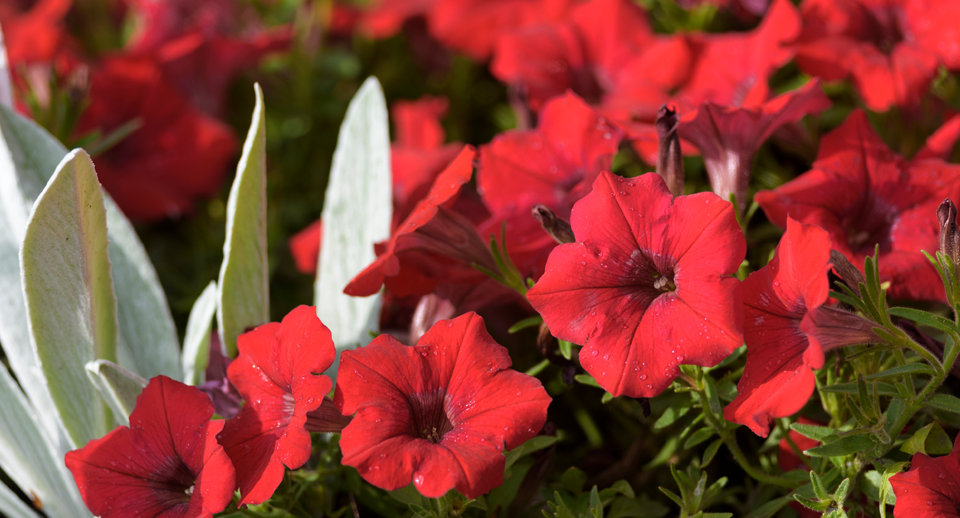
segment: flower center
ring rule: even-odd
[[[409,400],[411,408],[411,435],[431,442],[435,444],[440,443],[444,435],[455,428],[444,407],[444,393],[440,388],[430,392],[410,395]]]
[[[658,272],[654,272],[654,281],[653,286],[654,288],[663,292],[672,292],[676,290],[676,286],[672,278],[672,276],[662,275]]]

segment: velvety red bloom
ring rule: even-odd
[[[125,0],[132,12],[137,26],[129,41],[132,49],[138,52],[156,51],[165,44],[187,34],[197,30],[207,35],[224,34],[236,31],[241,21],[241,14],[237,4],[228,0],[212,0],[201,2],[190,0]]]
[[[652,397],[663,391],[678,375],[680,364],[713,366],[742,344],[742,306],[739,281],[732,276],[745,256],[746,245],[730,203],[709,192],[673,197],[658,174],[652,173],[628,180],[604,171],[595,181],[593,191],[573,206],[571,224],[578,242],[555,247],[548,260],[544,274],[527,296],[555,337],[584,345],[580,352],[580,363],[607,391],[616,396]]]
[[[874,254],[875,244],[880,246],[879,270],[882,281],[892,281],[889,292],[892,297],[920,300],[941,300],[945,295],[940,277],[920,251],[934,252],[938,246],[937,206],[945,198],[957,199],[960,194],[960,167],[934,158],[908,161],[890,151],[873,130],[863,112],[857,111],[850,115],[845,123],[822,139],[819,154],[812,170],[772,191],[758,192],[755,198],[771,221],[783,228],[788,216],[802,222],[819,226],[829,233],[834,248],[845,255],[856,267],[862,268],[864,257]]]
[[[661,105],[669,101],[683,113],[691,112],[704,101],[734,107],[756,107],[762,105],[770,95],[768,81],[772,74],[793,57],[792,44],[800,32],[800,15],[789,0],[775,0],[758,27],[746,33],[691,34],[682,39],[662,39],[661,48],[647,51],[648,59],[638,61],[620,74],[616,88],[610,91],[604,100],[604,112],[623,125],[640,156],[650,163],[656,163],[657,135],[653,123]]]
[[[163,376],[152,378],[137,398],[136,406],[130,416],[130,427],[121,426],[99,439],[92,440],[85,447],[66,453],[66,466],[72,473],[85,503],[92,513],[103,518],[142,516],[169,518],[211,517],[225,508],[232,498],[235,486],[235,472],[230,460],[216,440],[216,434],[225,426],[222,420],[209,421],[215,410],[208,397],[198,389]]]
[[[922,148],[913,157],[914,160],[938,158],[945,161],[948,161],[953,150],[960,135],[960,115],[954,115],[949,119],[928,138]]]
[[[490,55],[499,38],[517,29],[541,23],[559,21],[568,11],[571,0],[437,0],[428,17],[430,33],[447,47],[467,55],[476,60],[486,60]]]
[[[475,498],[502,484],[505,459],[502,450],[515,448],[537,434],[544,424],[551,399],[536,378],[510,370],[511,361],[507,350],[496,343],[485,329],[483,319],[473,312],[454,319],[440,321],[422,336],[416,346],[405,346],[389,335],[381,335],[368,346],[342,353],[335,399],[344,414],[356,414],[352,422],[343,430],[340,443],[343,453],[343,464],[357,468],[361,476],[377,487],[393,491],[412,483],[422,495],[437,498],[454,488],[469,498]]]
[[[301,273],[313,275],[317,272],[318,262],[323,232],[323,225],[322,220],[318,219],[297,233],[289,239],[288,244],[291,254],[294,260],[296,269]]]
[[[531,107],[537,109],[548,99],[560,95],[569,89],[592,102],[598,102],[602,94],[613,87],[622,71],[638,61],[645,61],[644,65],[651,65],[645,53],[655,40],[642,8],[628,0],[592,0],[576,7],[563,23],[549,23],[534,25],[504,36],[499,40],[491,66],[491,72],[503,81],[524,86]],[[663,78],[662,69],[649,77]]]
[[[894,518],[937,518],[960,517],[960,442],[955,441],[953,451],[948,455],[936,458],[931,458],[921,452],[913,455],[910,468],[907,472],[895,475],[889,479],[897,500],[894,509]]]
[[[9,62],[15,65],[51,61],[65,43],[66,36],[63,26],[63,20],[72,6],[72,0],[38,0],[29,11],[21,12],[11,2],[0,7],[0,25],[3,31],[3,36]]]
[[[569,92],[565,95],[553,99],[543,107],[537,130],[505,132],[499,135],[489,144],[481,147],[477,182],[479,191],[485,204],[493,215],[504,217],[520,213],[530,218],[530,211],[536,204],[542,204],[566,218],[572,205],[590,191],[592,183],[601,171],[609,169],[623,133],[574,94]]]
[[[469,266],[474,262],[493,270],[497,269],[486,243],[482,240],[469,220],[449,209],[463,186],[472,176],[474,149],[467,145],[456,159],[437,177],[427,197],[421,200],[404,222],[400,224],[387,242],[377,247],[378,258],[353,278],[343,291],[350,296],[369,296],[377,293],[384,284],[397,296],[424,295],[432,291],[438,278],[448,278],[450,259],[456,260],[464,265],[468,275],[476,277],[478,273]]]
[[[160,68],[149,58],[115,57],[104,60],[91,77],[90,103],[77,126],[79,136],[98,129],[104,136],[131,122],[139,123],[139,128],[96,159],[97,172],[100,181],[128,217],[135,220],[148,221],[177,216],[191,210],[195,199],[214,195],[218,190],[237,149],[236,138],[227,126],[196,111],[162,76]]]
[[[359,21],[359,26],[366,34],[374,38],[388,38],[398,33],[406,21],[417,16],[426,16],[436,4],[436,0],[374,0],[365,5]]]
[[[871,329],[873,324],[851,313],[824,306],[828,298],[831,242],[827,232],[816,226],[802,224],[788,218],[786,231],[771,262],[748,277],[743,283],[743,296],[747,361],[745,371],[738,384],[738,397],[723,411],[726,420],[747,426],[758,435],[767,436],[771,419],[789,416],[798,411],[808,402],[815,385],[814,369],[823,367],[825,352],[840,346],[876,341]]]
[[[320,374],[332,364],[336,354],[330,332],[319,320],[314,307],[298,306],[285,317],[281,323],[268,323],[240,336],[238,340],[239,356],[228,367],[228,376],[246,402],[239,415],[227,421],[219,440],[237,469],[237,481],[242,497],[240,505],[260,503],[270,498],[282,479],[286,467],[296,469],[309,459],[312,449],[310,437],[310,413],[317,411],[332,387],[331,379]]]
[[[960,7],[954,2],[941,2],[926,0],[906,0],[894,2],[878,2],[870,0],[810,0],[802,4],[804,28],[797,54],[798,65],[807,73],[821,77],[825,80],[836,80],[850,77],[862,96],[867,107],[876,111],[885,111],[892,106],[916,106],[928,89],[940,64],[953,69],[960,68],[960,33],[955,24],[960,15]]]
[[[742,210],[746,210],[746,196],[754,157],[759,148],[779,127],[798,120],[807,115],[825,110],[832,104],[823,92],[819,80],[815,79],[799,89],[786,93],[755,107],[741,107],[721,106],[709,101],[702,103],[692,117],[685,118],[678,129],[681,137],[693,143],[700,151],[714,192],[726,200],[734,193]]]

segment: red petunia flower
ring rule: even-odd
[[[116,145],[95,158],[99,180],[129,218],[147,222],[178,215],[191,210],[196,199],[213,195],[218,191],[237,147],[236,138],[227,126],[198,112],[164,79],[156,62],[147,58],[115,57],[104,60],[91,77],[90,103],[78,124],[77,132],[80,136],[96,129],[106,136],[126,124],[137,124],[137,129]]]
[[[692,117],[685,117],[679,128],[680,136],[694,144],[700,151],[714,192],[726,201],[734,193],[742,210],[746,210],[746,196],[754,156],[764,142],[781,126],[799,120],[806,115],[823,111],[832,104],[823,92],[817,78],[799,89],[779,96],[758,106],[741,108],[717,105],[709,101],[702,103]]]
[[[710,192],[673,197],[660,176],[652,172],[630,181],[605,171],[597,179],[591,192],[573,207],[571,224],[578,243],[558,245],[549,256],[544,274],[527,295],[555,337],[584,345],[580,352],[580,363],[607,391],[616,396],[652,397],[663,391],[678,375],[680,364],[713,366],[742,344],[742,307],[739,281],[732,276],[745,256],[746,244],[730,204]]]
[[[880,246],[879,270],[882,281],[891,281],[890,295],[895,298],[922,300],[940,300],[944,298],[942,281],[921,251],[934,252],[938,246],[937,206],[945,198],[957,199],[960,194],[960,167],[934,158],[907,161],[890,151],[873,130],[863,112],[855,111],[845,123],[822,139],[819,155],[812,170],[772,191],[760,192],[754,197],[771,221],[783,228],[788,216],[802,222],[819,226],[829,233],[834,248],[845,255],[857,268],[862,268],[864,257],[874,254],[875,244]]]
[[[914,454],[910,468],[907,472],[897,474],[890,478],[896,501],[894,512],[894,518],[937,518],[960,517],[960,441],[955,441],[954,448],[950,454],[936,458],[931,458],[922,453]]]
[[[880,2],[864,0],[808,0],[801,6],[804,27],[797,53],[797,64],[806,72],[829,81],[851,77],[869,109],[882,112],[893,106],[916,106],[928,89],[940,64],[952,69],[960,69],[960,31],[956,27],[956,21],[960,15],[960,7],[954,2],[941,2],[926,0],[907,0],[895,2]]]
[[[831,243],[827,232],[813,225],[805,225],[788,218],[787,229],[770,264],[751,274],[743,283],[745,328],[745,339],[747,347],[747,366],[738,385],[738,396],[723,412],[728,421],[748,425],[758,435],[766,436],[769,432],[769,420],[794,414],[807,402],[814,388],[814,375],[811,369],[823,367],[824,352],[817,341],[811,340],[800,328],[808,314],[826,303],[829,289],[827,274],[831,267],[830,258]]]
[[[387,242],[377,246],[378,258],[353,278],[343,291],[350,296],[369,296],[377,293],[385,283],[392,292],[398,296],[423,295],[431,292],[439,278],[449,278],[451,259],[464,267],[454,267],[472,278],[480,275],[469,265],[476,263],[495,271],[497,269],[487,244],[482,240],[471,222],[463,216],[449,210],[463,186],[472,176],[474,149],[466,145],[457,158],[437,177],[427,197],[420,201],[405,221],[400,224]]]
[[[152,378],[137,398],[136,406],[130,416],[131,427],[118,427],[102,438],[90,441],[85,447],[66,453],[66,466],[72,473],[85,503],[93,514],[105,518],[136,516],[210,518],[225,508],[232,498],[235,486],[234,466],[215,438],[225,424],[222,420],[210,421],[214,409],[208,397],[198,389],[163,376]]]
[[[429,28],[432,35],[446,46],[479,61],[488,59],[499,38],[517,29],[542,23],[556,22],[562,19],[569,10],[570,0],[437,0],[428,16]]]
[[[545,101],[570,89],[590,102],[598,102],[603,94],[614,86],[623,71],[644,61],[644,65],[650,66],[648,50],[656,41],[642,8],[627,0],[592,0],[576,7],[564,21],[534,25],[506,35],[498,41],[490,71],[504,82],[524,86],[531,108],[538,109]],[[665,70],[661,69],[650,77],[663,78]]]
[[[405,346],[388,335],[381,335],[368,346],[342,353],[335,399],[344,414],[357,414],[343,431],[340,443],[343,453],[343,464],[357,468],[361,476],[377,487],[393,491],[413,482],[419,493],[435,499],[455,488],[469,498],[475,498],[502,484],[505,459],[502,450],[515,448],[537,434],[544,424],[551,399],[536,378],[510,370],[511,361],[507,350],[496,343],[485,329],[483,319],[473,312],[454,319],[440,321],[422,336],[416,346]]]
[[[242,497],[240,505],[260,503],[269,499],[282,479],[286,467],[296,469],[308,460],[312,450],[309,432],[327,428],[311,422],[311,415],[320,411],[324,398],[332,388],[331,379],[321,375],[332,363],[335,357],[335,350],[330,332],[318,318],[314,307],[298,306],[285,317],[281,323],[268,323],[240,336],[238,340],[239,356],[228,367],[228,376],[246,402],[239,415],[228,421],[218,438],[237,470],[237,481]]]

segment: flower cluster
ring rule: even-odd
[[[281,322],[258,321],[237,339],[235,355],[213,338],[206,377],[188,385],[161,375],[146,381],[128,423],[65,454],[86,507],[97,516],[208,516],[242,507],[258,516],[312,515],[292,502],[309,501],[314,514],[365,510],[388,516],[387,494],[421,517],[525,515],[538,507],[549,517],[618,516],[663,516],[633,488],[674,478],[681,494],[659,488],[688,517],[716,504],[752,516],[806,515],[907,516],[960,516],[960,400],[955,394],[960,346],[960,168],[955,150],[960,130],[960,3],[928,0],[380,0],[349,2],[214,2],[128,0],[103,23],[126,19],[127,36],[98,47],[78,35],[73,17],[88,21],[69,0],[37,0],[0,6],[16,106],[63,141],[91,149],[100,182],[127,216],[141,224],[190,214],[198,200],[215,196],[239,147],[230,112],[230,82],[274,52],[288,52],[293,65],[270,80],[356,68],[382,71],[390,45],[403,45],[420,76],[387,91],[394,137],[389,150],[393,209],[372,252],[336,289],[348,297],[379,297],[373,317],[383,331],[367,345],[336,341],[314,307],[287,303]],[[264,236],[262,273],[306,285],[317,272],[326,221],[317,219],[317,211],[259,212],[261,227],[295,229],[281,254]],[[314,169],[316,134],[301,116],[267,117],[265,127],[285,135],[263,149],[311,149],[295,169]],[[259,194],[289,197],[286,156],[278,152]],[[487,97],[498,103],[484,123],[474,123]],[[748,478],[759,481],[724,493],[723,484]],[[298,83],[297,96],[319,89],[318,83]],[[349,500],[322,492],[349,486]],[[460,90],[473,80],[491,88]],[[353,88],[346,80],[330,92]]]

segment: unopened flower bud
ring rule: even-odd
[[[947,256],[956,267],[960,261],[960,231],[958,231],[957,218],[957,208],[951,200],[947,197],[940,205],[937,210],[937,215],[940,226],[939,242],[940,246],[940,252]]]
[[[684,182],[684,173],[682,160],[680,139],[677,130],[680,122],[680,118],[676,111],[664,105],[659,110],[655,124],[658,133],[659,145],[656,171],[664,180],[671,193],[675,196],[683,194]]]
[[[544,205],[538,205],[533,208],[533,217],[540,223],[544,230],[560,244],[571,243],[577,242],[569,222],[557,217],[555,213]]]
[[[830,255],[830,261],[833,265],[833,268],[837,273],[842,281],[858,296],[860,296],[859,283],[866,283],[864,276],[843,254],[835,250],[831,250]]]

